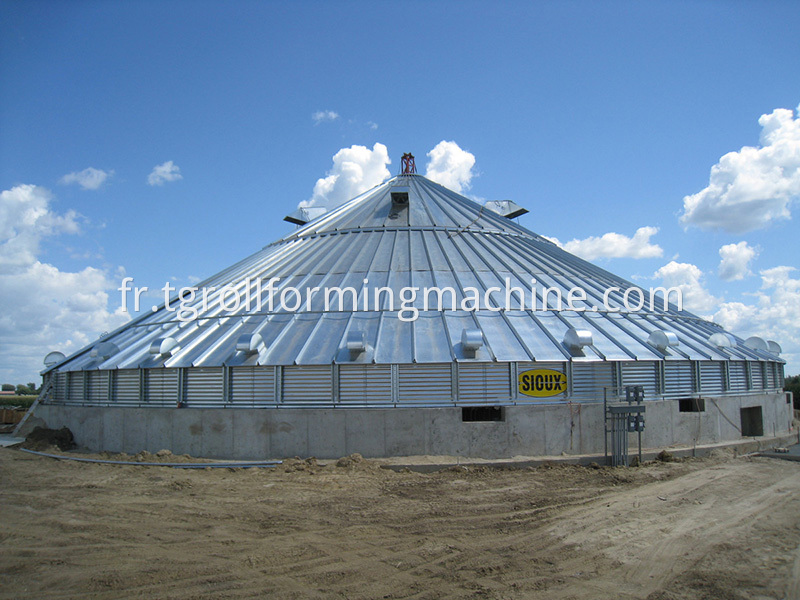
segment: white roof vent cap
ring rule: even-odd
[[[178,341],[171,337],[166,337],[164,338],[159,338],[153,341],[149,349],[149,353],[153,355],[159,355],[163,357],[171,356],[174,351],[178,349]]]
[[[679,346],[679,340],[677,336],[674,332],[663,330],[655,330],[648,336],[648,343],[660,350],[662,352],[666,350],[670,347],[675,347]]]
[[[572,351],[579,351],[584,347],[593,345],[592,331],[581,329],[570,328],[565,333],[563,340],[565,346]]]
[[[751,336],[745,340],[744,345],[750,349],[760,351],[769,352],[769,348],[766,341],[762,338],[757,336]]]
[[[45,356],[43,362],[45,367],[51,367],[61,362],[67,358],[62,352],[56,351],[52,351]]]
[[[776,342],[768,339],[767,343],[769,352],[776,355],[780,355],[782,351],[782,347]]]
[[[247,355],[251,355],[259,353],[260,349],[264,344],[262,336],[258,333],[250,333],[241,335],[239,338],[236,345],[236,349],[238,352],[242,352]]]
[[[352,355],[357,355],[367,350],[365,331],[358,330],[350,330],[347,335],[346,346]]]
[[[462,332],[461,341],[462,346],[465,351],[474,353],[483,346],[483,340],[482,331],[475,329],[468,329],[464,328]]]
[[[112,356],[118,353],[120,350],[113,342],[100,342],[94,346],[90,352],[90,357],[95,358],[100,358],[103,360],[108,360]]]
[[[719,332],[713,334],[709,336],[708,341],[712,344],[718,348],[728,348],[735,347],[737,344],[736,339],[732,335],[728,333]]]

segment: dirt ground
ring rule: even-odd
[[[457,467],[430,474],[388,471],[369,461],[343,461],[323,467],[312,461],[293,460],[276,469],[214,469],[184,470],[159,467],[96,465],[55,460],[0,448],[0,598],[160,598],[361,598],[648,599],[800,599],[800,463],[764,458],[734,458],[728,455],[625,469],[554,466],[509,470]]]

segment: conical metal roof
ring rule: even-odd
[[[437,363],[453,361],[778,360],[777,356],[724,332],[719,326],[673,307],[636,311],[604,309],[604,294],[615,308],[623,307],[623,291],[636,286],[565,251],[513,221],[417,174],[397,176],[315,219],[249,257],[199,284],[194,303],[185,303],[180,313],[176,299],[156,312],[138,318],[51,368],[64,370],[261,365],[318,365],[336,363]],[[542,310],[542,299],[546,288],[560,290],[565,307],[569,289],[585,289],[586,299],[572,303],[577,310]],[[417,288],[416,299],[406,305],[418,310],[418,319],[405,321],[397,317],[403,288]],[[454,309],[447,294],[441,311],[435,302],[425,311],[424,289],[453,289]],[[352,288],[356,300],[355,311],[348,293],[341,311],[336,300],[326,309],[323,290]],[[505,306],[506,284],[522,289],[528,306],[535,290],[537,309],[520,309],[516,294],[511,296],[510,307]],[[482,298],[493,287],[488,306],[465,311],[464,300],[477,290]],[[286,310],[278,301],[283,292],[291,305],[296,299],[290,288],[301,292],[297,310]],[[195,312],[196,319],[179,319]],[[266,289],[271,279],[275,289]]]

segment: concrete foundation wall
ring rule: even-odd
[[[51,404],[39,406],[35,415],[49,428],[69,427],[79,445],[94,451],[129,452],[169,450],[176,454],[229,459],[256,459],[315,456],[319,458],[335,458],[357,452],[367,457],[422,455],[445,455],[481,458],[604,453],[604,425],[603,404],[566,403],[549,405],[506,406],[504,422],[462,422],[462,408],[324,409],[224,409],[87,407]],[[791,427],[792,409],[783,393],[754,396],[705,397],[705,412],[680,412],[678,400],[646,401],[646,428],[643,434],[643,447],[652,448],[742,440],[740,408],[762,406],[764,436],[787,434]],[[632,445],[637,436],[630,435]]]

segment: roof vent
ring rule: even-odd
[[[313,207],[300,207],[289,215],[285,216],[283,220],[297,225],[304,225],[309,222],[326,213],[328,208],[322,207]]]
[[[402,155],[401,162],[401,175],[417,174],[414,156],[410,153],[406,153]]]
[[[174,351],[178,349],[178,341],[171,337],[166,337],[164,338],[159,338],[153,341],[149,349],[149,353],[153,355],[159,355],[162,357],[170,357]]]
[[[351,360],[358,356],[360,354],[366,351],[367,347],[366,340],[366,336],[364,331],[356,330],[350,330],[347,335],[346,342],[347,351],[349,351]]]
[[[484,206],[491,211],[507,218],[512,219],[522,215],[528,213],[529,211],[510,200],[495,200],[491,201],[487,201]]]
[[[407,207],[409,202],[409,188],[406,186],[394,186],[391,191],[391,196],[393,209],[397,210],[402,209]]]
[[[253,355],[258,353],[264,344],[262,336],[258,333],[250,333],[241,335],[239,338],[236,345],[236,351],[241,352],[247,355]]]
[[[757,336],[751,336],[745,340],[744,345],[750,349],[760,351],[769,352],[769,348],[766,341],[762,338]]]
[[[120,350],[113,342],[100,342],[94,346],[90,353],[90,357],[95,358],[100,358],[105,361],[109,359],[113,355],[117,354]]]
[[[776,342],[768,339],[767,343],[769,352],[776,355],[780,355],[782,351],[782,347]]]
[[[52,351],[45,356],[43,362],[44,366],[49,368],[61,362],[66,359],[66,356],[62,353],[58,351]]]
[[[674,332],[663,330],[656,330],[651,332],[648,338],[648,343],[662,352],[666,351],[670,347],[679,347],[679,341],[677,336]]]
[[[475,329],[468,329],[464,328],[462,332],[461,341],[461,345],[465,356],[469,358],[475,358],[476,353],[483,345],[483,340],[482,331]]]
[[[576,352],[581,351],[583,347],[594,345],[591,331],[582,329],[569,328],[565,333],[563,340],[564,345],[572,352]]]
[[[719,333],[715,333],[708,337],[708,341],[712,344],[718,348],[727,348],[734,347],[738,344],[735,339],[731,334],[721,332]]]

